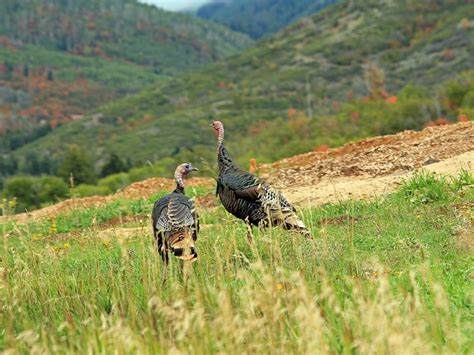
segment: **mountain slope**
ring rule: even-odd
[[[188,71],[238,52],[252,42],[247,36],[233,32],[224,27],[186,15],[168,12],[130,0],[31,0],[25,1],[5,0],[0,2],[0,135],[9,132],[8,136],[1,137],[0,151],[12,150],[46,132],[107,102],[141,90],[168,77]]]
[[[274,160],[311,149],[319,143],[339,144],[372,134],[385,134],[408,128],[417,128],[443,114],[456,115],[459,105],[442,106],[442,98],[437,85],[474,66],[473,20],[474,5],[458,0],[444,5],[435,0],[419,3],[410,1],[386,2],[372,0],[363,3],[343,2],[296,23],[274,36],[260,42],[240,55],[207,67],[193,74],[179,77],[140,94],[105,106],[98,110],[101,114],[66,126],[17,152],[20,157],[32,151],[48,151],[59,155],[65,149],[64,142],[86,144],[99,162],[105,152],[116,152],[135,161],[154,160],[165,158],[181,159],[213,159],[214,138],[207,125],[211,119],[222,119],[226,124],[228,142],[234,155],[244,160],[252,156],[265,160]],[[400,94],[399,105],[386,104],[384,95],[395,93],[408,84],[427,85],[427,89],[409,87]],[[365,97],[367,101],[358,101],[352,106],[341,106],[341,102]],[[463,95],[472,88],[472,79],[462,79],[470,83]]]
[[[302,16],[311,15],[336,2],[338,0],[234,0],[226,2],[217,0],[199,8],[197,12],[197,16],[225,25],[236,31],[245,33],[254,38],[259,38],[267,34],[276,32]]]
[[[36,45],[52,50],[57,50],[85,56],[101,57],[106,59],[120,60],[153,67],[161,73],[172,74],[195,68],[201,64],[211,62],[237,52],[250,44],[248,38],[217,25],[196,19],[191,16],[163,11],[155,7],[139,3],[134,0],[50,0],[31,0],[20,2],[13,0],[5,0],[0,3],[0,35],[7,35],[11,40]]]

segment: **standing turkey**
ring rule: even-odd
[[[215,130],[218,146],[218,164],[219,174],[217,180],[217,185],[216,192],[226,210],[246,223],[248,230],[248,237],[251,241],[252,233],[252,226],[268,227],[278,225],[287,230],[298,232],[306,237],[311,238],[311,234],[301,219],[297,216],[295,208],[289,203],[281,193],[277,191],[268,184],[249,173],[238,168],[234,163],[224,145],[224,127],[221,121],[214,121],[210,126]]]
[[[170,249],[176,257],[184,262],[192,262],[196,260],[197,256],[194,243],[196,241],[199,228],[198,217],[194,207],[192,200],[185,195],[184,186],[184,177],[188,175],[191,171],[198,171],[189,163],[185,163],[178,166],[175,171],[176,189],[171,193],[155,202],[152,214],[153,233],[157,244],[158,250],[163,260],[163,274],[162,285],[166,280],[166,271],[169,260],[168,253]]]

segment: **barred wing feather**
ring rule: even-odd
[[[183,227],[191,227],[195,225],[196,221],[196,217],[194,213],[194,207],[192,201],[184,195],[174,193],[163,198],[156,203],[157,213],[156,223],[155,226],[158,231],[170,231],[176,228]]]

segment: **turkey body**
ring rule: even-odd
[[[264,227],[275,226],[279,225],[288,230],[296,231],[308,237],[311,236],[309,231],[301,220],[297,215],[293,206],[287,201],[283,195],[268,184],[249,173],[236,167],[229,155],[223,143],[219,144],[218,156],[219,174],[217,180],[216,194],[227,211],[236,217],[245,221],[248,225]]]
[[[198,217],[193,204],[192,200],[185,196],[184,192],[177,189],[170,194],[156,201],[153,208],[152,219],[154,236],[158,246],[158,250],[162,256],[165,263],[168,261],[168,251],[171,250],[176,257],[185,261],[196,261],[197,255],[194,244],[197,239],[199,227]]]

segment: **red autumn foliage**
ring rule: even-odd
[[[360,113],[356,111],[355,111],[351,113],[351,120],[353,123],[357,123],[359,121],[360,117]]]
[[[250,126],[248,130],[249,134],[253,135],[257,135],[258,134],[267,128],[270,124],[268,121],[258,121],[251,126]]]
[[[297,115],[298,111],[294,108],[289,108],[287,112],[288,119],[289,118],[290,118],[296,115]]]
[[[226,85],[224,81],[220,81],[218,84],[218,88],[222,90],[225,90],[226,89]]]
[[[396,96],[391,96],[385,99],[385,101],[386,103],[391,104],[396,104],[398,101],[398,97]]]
[[[322,144],[320,145],[314,149],[314,151],[319,152],[325,152],[329,151],[329,146],[326,144]]]
[[[153,116],[148,114],[145,114],[142,120],[143,123],[147,123],[152,121],[153,120]]]
[[[249,171],[252,173],[258,170],[257,163],[255,158],[251,158],[249,161]]]
[[[5,36],[0,36],[0,45],[3,45],[5,48],[13,50],[16,50],[16,46],[14,44],[10,39],[9,37]]]
[[[451,122],[444,118],[441,117],[429,122],[424,125],[424,128],[437,126],[441,126],[450,124]]]
[[[464,114],[460,114],[458,117],[458,122],[468,122],[469,120],[468,116]]]

